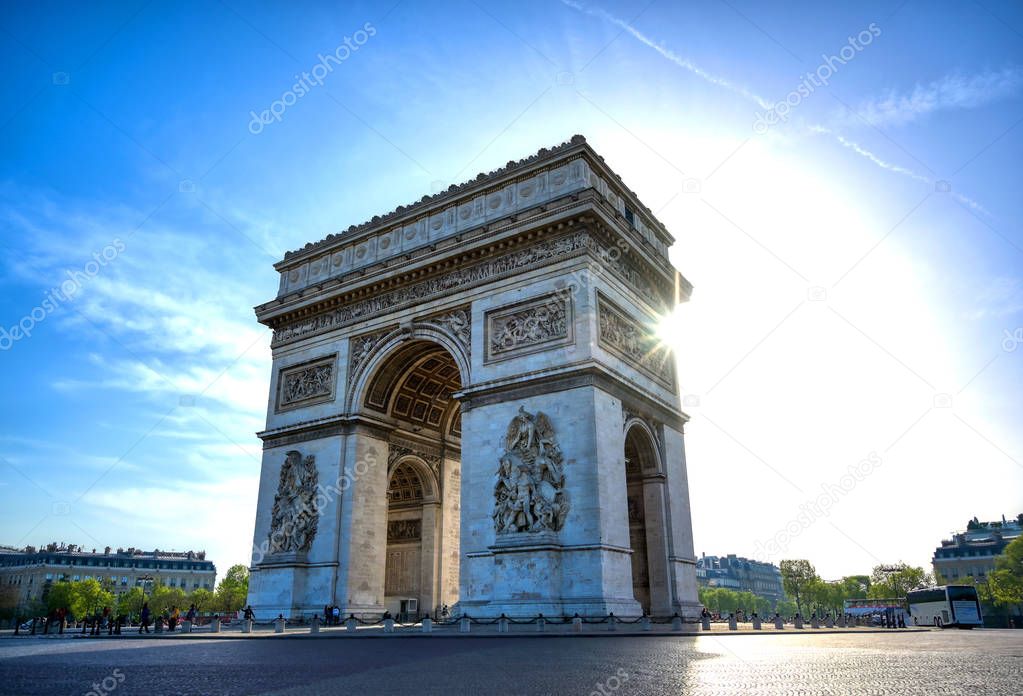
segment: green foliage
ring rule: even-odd
[[[210,611],[214,609],[215,596],[214,593],[204,588],[200,588],[193,591],[188,599],[189,604],[194,604],[198,612]]]
[[[739,592],[727,588],[701,587],[698,591],[700,602],[709,610],[724,615],[742,610],[748,613],[755,611],[762,616],[771,612],[772,604],[770,600],[756,595],[750,592]]]
[[[74,616],[80,618],[101,612],[104,607],[114,607],[114,597],[112,593],[104,589],[98,580],[90,578],[82,581],[71,583],[71,589],[69,599],[69,608]]]
[[[117,615],[137,616],[141,613],[141,608],[145,600],[143,591],[141,587],[133,587],[120,595],[117,600]]]
[[[58,581],[50,586],[48,590],[45,594],[45,599],[48,611],[52,611],[61,608],[69,609],[71,605],[71,599],[73,583],[66,581]]]
[[[784,617],[791,617],[798,611],[796,604],[789,600],[781,600],[776,603],[775,611]]]
[[[249,578],[248,569],[243,565],[239,564],[231,567],[216,589],[214,602],[211,608],[221,611],[238,611],[244,607],[247,599]]]
[[[170,611],[173,607],[177,607],[180,611],[187,607],[186,600],[186,596],[183,590],[179,588],[172,588],[156,583],[148,597],[149,606],[153,615],[157,616]]]
[[[780,564],[780,570],[785,591],[790,596],[795,598],[798,613],[802,613],[802,599],[808,588],[815,582],[821,582],[814,567],[808,560],[802,559],[782,560]]]
[[[997,558],[995,564],[995,570],[989,575],[988,584],[992,600],[998,605],[1008,607],[1023,604],[1023,537],[1018,537],[1007,545],[1002,555]]]
[[[871,585],[866,596],[873,599],[890,598],[903,598],[911,590],[932,585],[933,577],[921,567],[911,567],[904,563],[891,566],[879,565],[874,568],[871,575]]]

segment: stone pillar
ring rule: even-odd
[[[797,629],[804,629],[803,620],[801,615],[797,614],[794,620],[794,627]]]
[[[384,580],[386,556],[386,540],[388,469],[387,464],[389,447],[384,434],[360,425],[347,439],[345,459],[347,471],[352,472],[350,476],[351,484],[344,493],[341,505],[342,540],[338,573],[337,596],[346,602],[343,612],[381,615],[384,611]]]
[[[681,617],[677,613],[673,615],[671,627],[671,631],[682,631],[683,627],[683,623]]]
[[[421,629],[422,633],[432,633],[432,621],[428,615],[422,621]]]
[[[761,618],[758,616],[754,616],[752,619],[752,626],[753,630],[762,630],[762,625]]]
[[[319,619],[319,614],[314,614],[310,621],[310,634],[318,634],[320,630]]]
[[[536,624],[538,632],[545,632],[545,626],[546,622],[541,612],[541,614],[538,617]]]
[[[384,619],[383,624],[383,629],[384,633],[394,633],[394,619],[389,617]]]
[[[734,614],[730,614],[728,620],[729,630],[737,630],[737,620]]]
[[[780,615],[775,617],[774,626],[775,624],[775,629],[780,630],[784,630],[784,619]]]
[[[640,624],[641,626],[641,630],[647,632],[652,631],[652,625],[650,617],[646,615],[644,615],[641,620]]]
[[[509,633],[509,620],[502,614],[498,621],[498,633]]]
[[[348,618],[345,622],[346,631],[351,632],[355,632],[357,629],[357,621],[353,615]]]
[[[815,612],[811,618],[811,629],[820,629],[820,622]]]
[[[830,614],[826,617],[825,622],[825,627],[829,629],[833,628],[834,626],[834,622],[833,618]]]
[[[274,622],[274,633],[285,633],[286,621],[283,616],[279,616]]]
[[[703,631],[711,631],[711,620],[709,616],[704,616],[701,621]]]
[[[250,619],[244,619],[242,627],[242,633],[251,633],[253,629],[253,621]]]
[[[221,633],[221,621],[219,616],[214,616],[211,621],[211,633]]]
[[[459,633],[470,633],[470,621],[467,616],[463,616],[459,623]]]
[[[573,616],[572,623],[572,628],[573,632],[580,633],[582,632],[582,619],[577,615]]]

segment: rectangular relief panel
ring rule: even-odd
[[[563,289],[543,296],[488,311],[484,320],[485,363],[489,363],[574,343],[573,286],[568,286]]]
[[[337,354],[335,353],[312,361],[281,369],[279,374],[276,404],[276,411],[280,412],[326,402],[334,401],[336,384],[336,364]]]
[[[598,290],[597,295],[599,342],[602,347],[645,373],[671,390],[675,390],[675,373],[673,355],[669,348],[660,344],[652,326],[646,326],[609,300]],[[635,310],[634,316],[647,316]]]

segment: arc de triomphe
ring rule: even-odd
[[[337,603],[343,615],[450,610],[476,616],[597,615],[694,615],[698,610],[683,427],[673,356],[654,337],[655,322],[691,293],[691,286],[667,260],[673,238],[580,135],[564,143],[285,255],[277,298],[255,308],[259,322],[273,328],[273,364],[254,537],[249,600],[258,617],[309,615]]]

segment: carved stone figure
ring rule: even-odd
[[[333,373],[334,365],[332,361],[298,369],[284,372],[282,377],[283,383],[281,389],[280,406],[284,406],[318,397],[329,396],[333,390]]]
[[[269,554],[308,551],[317,532],[318,516],[314,501],[317,489],[318,477],[314,456],[310,455],[303,458],[300,452],[293,450],[287,453],[285,462],[281,469],[279,483],[272,510],[271,526],[269,534]]]
[[[505,451],[499,462],[494,494],[495,504],[493,517],[498,534],[521,532],[560,531],[569,510],[568,496],[564,488],[563,455],[555,439],[554,430],[547,416],[541,412],[530,414],[522,406],[510,423],[504,441]]]

